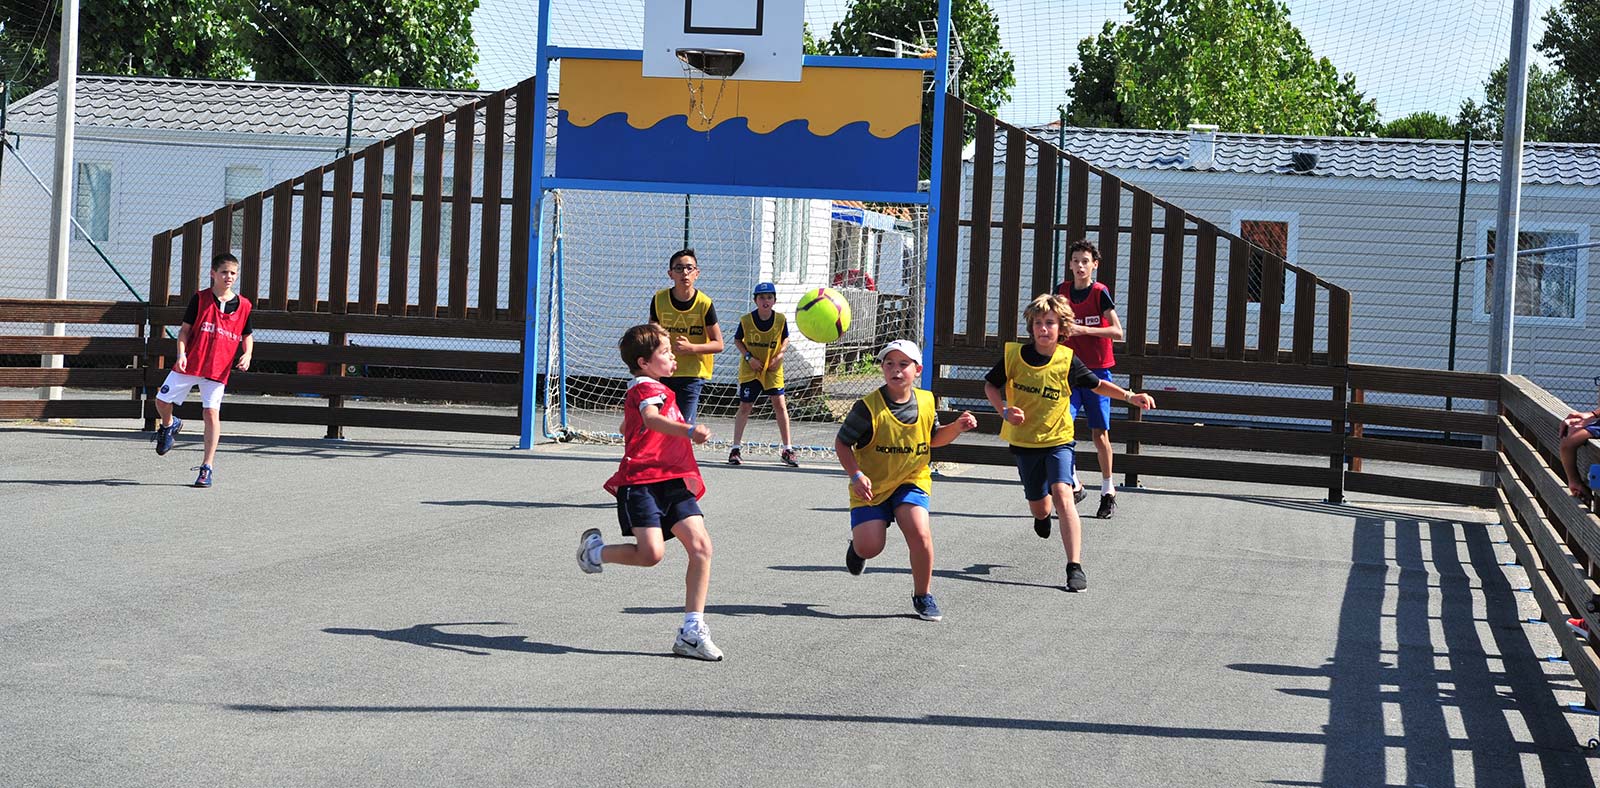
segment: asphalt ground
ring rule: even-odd
[[[1535,610],[1490,512],[1368,498],[1327,506],[1311,491],[1159,478],[1121,494],[1115,520],[1085,520],[1088,592],[1066,593],[1061,543],[1035,537],[1011,468],[957,467],[934,482],[935,592],[947,616],[936,624],[912,616],[907,556],[898,536],[860,578],[841,565],[848,527],[844,483],[836,466],[782,469],[763,457],[736,469],[702,456],[709,492],[702,502],[717,551],[707,621],[728,659],[713,665],[669,655],[681,614],[684,556],[673,544],[661,566],[582,575],[573,559],[578,534],[591,525],[618,539],[613,503],[599,488],[620,455],[616,447],[549,445],[513,452],[504,438],[366,431],[343,443],[302,437],[308,429],[229,424],[211,490],[187,488],[200,454],[196,429],[158,459],[145,432],[114,428],[0,425],[0,786],[338,785],[1041,785],[1595,785],[1597,761],[1578,747],[1596,733],[1596,718],[1563,711],[1582,696],[1567,666],[1540,660],[1557,650],[1546,626],[1523,623]]]

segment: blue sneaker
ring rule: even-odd
[[[937,622],[942,620],[942,612],[932,594],[914,595],[913,600],[914,609],[919,617],[924,620]]]
[[[171,424],[165,427],[158,427],[155,436],[156,452],[158,456],[167,454],[174,444],[176,436],[181,429],[183,424],[181,419],[173,417]]]
[[[213,470],[210,465],[203,464],[194,469],[199,471],[198,475],[193,486],[199,488],[208,488],[212,486]]]

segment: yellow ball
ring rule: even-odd
[[[805,291],[800,298],[796,312],[796,321],[802,333],[813,341],[826,344],[837,340],[849,329],[851,322],[851,308],[844,296],[832,288],[817,288]]]

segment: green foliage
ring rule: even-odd
[[[1455,139],[1460,137],[1462,130],[1452,119],[1436,113],[1423,111],[1410,114],[1386,123],[1377,134],[1382,137],[1404,139]]]
[[[1178,130],[1193,122],[1215,123],[1224,131],[1317,135],[1365,135],[1378,129],[1377,106],[1357,89],[1353,74],[1341,75],[1327,58],[1317,58],[1290,19],[1287,6],[1279,0],[1126,0],[1125,7],[1132,19],[1124,24],[1108,23],[1097,36],[1079,43],[1080,64],[1069,71],[1074,80],[1067,108],[1069,122],[1090,125]]]
[[[1600,50],[1595,43],[1600,40],[1600,3],[1593,0],[1565,0],[1559,6],[1553,7],[1542,17],[1547,26],[1544,35],[1536,46],[1570,81],[1569,101],[1552,139],[1567,141],[1600,142]]]
[[[479,0],[281,0],[245,1],[242,38],[258,78],[265,81],[318,82],[398,87],[469,89],[478,87],[471,71],[478,58],[472,35],[471,16]]]
[[[1524,140],[1528,142],[1557,141],[1578,141],[1581,132],[1574,111],[1573,86],[1571,78],[1559,69],[1545,70],[1535,63],[1530,63],[1524,126]],[[1485,99],[1482,104],[1470,98],[1462,103],[1457,122],[1459,128],[1472,130],[1475,137],[1485,139],[1502,139],[1507,85],[1508,63],[1503,60],[1484,83]]]

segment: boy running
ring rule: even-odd
[[[1029,343],[1006,342],[1003,359],[985,376],[985,396],[1003,420],[1000,438],[1010,444],[1034,521],[1036,535],[1049,538],[1052,498],[1062,520],[1061,536],[1067,559],[1068,591],[1085,591],[1088,583],[1081,562],[1081,523],[1076,509],[1066,501],[1073,486],[1075,438],[1070,400],[1062,395],[1068,390],[1091,389],[1099,396],[1117,398],[1149,410],[1156,406],[1151,395],[1131,393],[1093,373],[1061,340],[1062,327],[1072,325],[1073,315],[1066,296],[1038,295],[1024,310],[1023,317],[1033,342]]]
[[[1097,246],[1086,240],[1079,240],[1069,246],[1069,269],[1073,279],[1058,286],[1057,293],[1068,298],[1076,326],[1065,334],[1065,343],[1092,373],[1101,380],[1110,380],[1114,364],[1113,341],[1123,339],[1123,331],[1110,290],[1094,279],[1101,259]],[[1071,403],[1075,414],[1083,415],[1089,424],[1102,477],[1097,518],[1108,519],[1115,515],[1116,499],[1112,473],[1113,452],[1109,434],[1111,408],[1109,399],[1097,393],[1093,386],[1083,387],[1074,384],[1071,394]],[[1083,499],[1082,487],[1074,472],[1075,502]]]
[[[699,399],[706,381],[712,377],[714,354],[721,352],[725,345],[711,298],[694,286],[700,271],[694,249],[682,249],[669,258],[669,276],[673,282],[672,287],[658,291],[650,303],[649,320],[666,328],[671,336],[671,350],[679,360],[677,372],[659,381],[676,394],[686,423],[696,424]]]
[[[606,563],[650,567],[662,561],[666,541],[677,537],[687,554],[685,617],[671,650],[677,655],[718,662],[724,656],[711,640],[703,615],[711,568],[712,545],[697,501],[705,489],[690,443],[703,443],[711,436],[708,427],[687,425],[676,404],[675,394],[661,382],[678,368],[667,330],[655,323],[629,328],[619,343],[620,354],[634,376],[625,395],[623,428],[625,454],[616,473],[605,482],[604,489],[617,498],[617,514],[623,536],[632,536],[635,542],[605,545],[598,529],[590,528],[581,535],[576,560],[584,573],[600,573]]]
[[[199,386],[204,426],[204,454],[194,486],[207,489],[213,484],[213,464],[220,437],[220,407],[226,384],[233,369],[248,370],[252,358],[253,342],[250,320],[251,301],[233,292],[240,272],[240,262],[230,253],[216,255],[211,264],[212,287],[195,293],[188,304],[176,342],[176,356],[170,372],[156,396],[154,404],[161,420],[155,434],[156,454],[165,456],[170,450],[184,423],[173,416],[173,406],[184,402],[191,390]]]
[[[794,449],[790,442],[791,435],[784,388],[783,354],[787,348],[788,334],[785,316],[773,310],[777,299],[776,286],[770,282],[762,282],[755,286],[753,296],[757,309],[743,316],[736,331],[734,343],[741,354],[738,395],[740,403],[735,422],[732,445],[727,462],[731,465],[741,465],[742,436],[757,399],[763,395],[768,397],[773,409],[781,442],[780,461],[790,467],[798,467]]]
[[[854,404],[838,433],[835,447],[839,462],[850,478],[851,536],[844,561],[851,575],[862,575],[866,561],[884,550],[888,523],[894,520],[906,538],[911,560],[914,610],[922,620],[940,621],[943,614],[930,591],[933,555],[929,517],[931,482],[929,450],[952,442],[961,433],[978,426],[971,412],[963,412],[953,424],[938,425],[933,393],[915,388],[921,369],[921,350],[909,340],[894,340],[877,354],[886,384]]]

